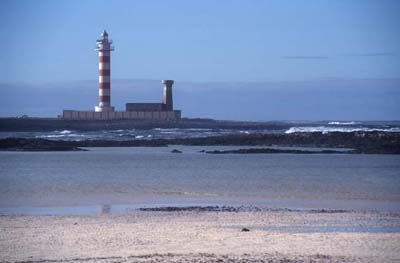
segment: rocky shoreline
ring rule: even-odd
[[[0,151],[26,151],[30,152],[47,151],[87,151],[73,144],[60,141],[54,141],[42,139],[35,139],[13,138],[7,138],[5,139],[0,139]]]
[[[308,209],[310,210],[302,209],[280,208],[263,208],[255,206],[162,206],[160,207],[142,207],[138,209],[138,211],[149,212],[236,212],[234,213],[243,212],[290,212],[313,213],[324,213],[328,214],[341,213],[348,213],[355,212],[351,210],[335,209]]]
[[[337,127],[335,122],[325,121],[242,121],[222,120],[203,118],[183,118],[175,121],[133,120],[64,120],[60,118],[36,118],[30,117],[24,118],[8,117],[6,118],[0,118],[0,132],[47,132],[59,130],[93,131],[106,130],[133,129],[144,130],[158,128],[199,129],[228,129],[251,130],[286,130],[292,127],[299,127],[324,126]],[[371,128],[382,128],[382,124],[387,129],[400,126],[400,121],[370,121],[363,124],[356,122],[352,124],[346,124],[347,127],[352,127],[356,128],[361,126]]]
[[[351,151],[347,151],[325,150],[318,151],[302,150],[282,149],[266,148],[245,148],[247,149],[229,150],[221,150],[205,151],[205,153],[210,154],[275,154],[279,153],[296,154],[346,154],[354,153]]]
[[[93,147],[161,147],[171,145],[215,146],[262,146],[269,147],[273,146],[296,147],[339,148],[348,148],[354,150],[345,153],[362,154],[400,154],[400,133],[394,132],[334,132],[325,134],[320,132],[310,132],[308,133],[274,134],[263,134],[233,135],[210,137],[194,138],[172,139],[160,139],[144,140],[139,139],[123,141],[107,140],[94,140],[72,141],[56,140],[36,139],[10,138],[0,139],[0,151],[76,151],[85,150],[82,148]],[[302,151],[290,149],[277,150],[268,148],[264,150],[245,149],[234,153],[314,153],[311,151]],[[341,151],[329,151],[328,153],[344,153]]]

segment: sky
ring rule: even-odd
[[[1,0],[0,5],[0,50],[0,88],[3,92],[0,109],[0,116],[12,116],[22,114],[37,116],[52,116],[66,108],[92,109],[97,99],[97,55],[94,49],[96,40],[104,28],[116,46],[112,58],[112,102],[122,108],[127,99],[140,99],[159,100],[161,87],[153,84],[162,79],[175,79],[175,101],[186,117],[262,120],[336,119],[389,120],[399,119],[400,113],[400,1],[377,0],[327,1],[279,0],[275,1],[249,0],[194,1],[162,0],[136,1],[66,0],[51,1]],[[272,100],[278,93],[285,98],[285,104]],[[19,95],[30,94],[29,101]],[[66,92],[74,98],[68,101]],[[190,98],[202,98],[200,102]],[[194,100],[200,106],[193,107]],[[152,91],[145,95],[146,88]],[[86,98],[79,93],[89,94]],[[209,105],[206,110],[201,105]],[[239,103],[241,111],[236,110]]]

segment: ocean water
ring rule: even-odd
[[[400,155],[304,154],[225,154],[217,155],[201,153],[200,150],[235,149],[239,147],[227,146],[172,146],[168,147],[93,148],[85,152],[0,152],[0,214],[44,214],[108,212],[122,212],[141,207],[200,205],[216,205],[253,206],[269,208],[314,209],[338,209],[362,211],[400,211]],[[180,154],[170,153],[175,148],[184,152]]]
[[[264,134],[271,133],[317,132],[327,133],[332,132],[343,132],[366,131],[400,132],[400,124],[397,122],[380,123],[370,122],[336,122],[320,122],[314,125],[313,123],[306,123],[286,128],[254,129],[229,129],[189,128],[164,128],[142,129],[127,129],[111,130],[89,131],[67,130],[59,130],[43,132],[0,132],[0,138],[14,137],[27,138],[37,138],[53,140],[94,140],[98,139],[113,140],[138,140],[161,139],[189,138],[202,137],[233,135],[253,134],[258,133]]]
[[[232,129],[217,129],[195,128],[188,128],[184,129],[178,128],[156,128],[152,129],[127,129],[111,130],[89,131],[63,130],[58,130],[47,132],[0,132],[0,138],[14,137],[25,138],[36,138],[52,140],[72,140],[76,141],[83,140],[94,140],[98,139],[113,140],[139,140],[162,139],[187,138],[204,137],[214,136],[233,135],[256,133],[263,133],[278,132],[280,131],[262,130],[252,130],[252,131]]]

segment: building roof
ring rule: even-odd
[[[103,32],[101,34],[102,37],[108,37],[108,32],[107,34],[106,30],[103,30]]]

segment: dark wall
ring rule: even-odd
[[[127,103],[126,106],[126,111],[163,111],[164,109],[164,104],[160,103]]]

